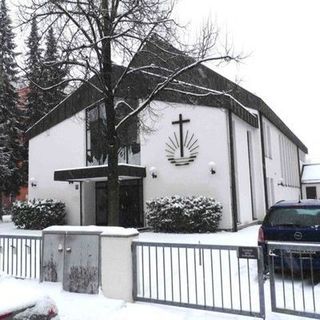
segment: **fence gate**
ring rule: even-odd
[[[270,283],[272,311],[295,315],[320,319],[320,307],[319,303],[320,295],[320,289],[319,285],[320,279],[320,245],[284,243],[268,242],[268,253],[270,277]]]
[[[132,245],[134,284],[134,300],[208,310],[265,318],[263,274],[263,255],[260,247],[245,247],[191,244],[158,243],[134,241]]]
[[[6,235],[0,234],[0,270],[5,273],[12,276],[20,278],[40,278],[40,272],[42,245],[42,236],[10,235]]]

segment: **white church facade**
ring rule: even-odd
[[[300,174],[307,150],[305,146],[266,104],[259,98],[204,66],[199,66],[199,73],[193,72],[193,83],[198,81],[210,88],[216,83],[228,86],[234,86],[235,90],[222,97],[210,97],[193,99],[177,96],[163,95],[151,103],[153,117],[145,113],[143,117],[144,123],[150,130],[137,130],[137,136],[119,151],[120,197],[120,225],[137,227],[145,225],[144,213],[146,201],[158,197],[175,195],[190,196],[205,195],[221,202],[223,206],[223,212],[220,228],[234,230],[263,219],[268,207],[277,201],[284,199],[293,200],[299,198],[301,190]],[[97,127],[104,119],[104,111],[95,98],[89,88],[83,86],[67,98],[48,114],[28,130],[29,142],[29,199],[38,198],[55,198],[66,203],[68,223],[74,225],[107,225],[107,167],[105,158],[101,157],[97,140],[101,139]],[[132,96],[139,102],[139,88]],[[127,96],[117,97],[124,100]],[[207,77],[201,77],[205,71]]]

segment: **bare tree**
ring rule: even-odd
[[[105,107],[106,119],[106,144],[108,167],[108,203],[109,225],[119,225],[119,185],[118,164],[119,132],[126,124],[131,119],[147,108],[154,99],[164,92],[168,91],[191,96],[217,94],[223,94],[223,92],[199,87],[191,83],[184,76],[189,70],[198,67],[201,63],[214,60],[219,62],[239,59],[226,49],[222,53],[217,50],[218,33],[210,23],[205,25],[199,37],[193,45],[185,45],[178,39],[184,29],[172,18],[176,0],[68,0],[64,1],[52,0],[30,0],[30,5],[20,5],[23,24],[30,23],[33,19],[37,20],[44,36],[52,27],[58,37],[57,41],[63,52],[61,60],[56,63],[73,67],[73,76],[65,81],[85,83],[99,92]],[[140,100],[139,104],[121,100],[127,107],[127,113],[121,119],[117,119],[116,112],[118,102],[117,98],[122,86],[128,78],[132,76],[149,78],[148,91]],[[121,61],[122,68],[115,72],[114,61]],[[95,81],[90,80],[93,76]]]

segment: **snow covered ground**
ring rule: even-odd
[[[223,231],[215,233],[193,234],[170,234],[160,233],[146,232],[140,233],[139,238],[140,241],[157,242],[188,243],[196,243],[218,245],[228,245],[251,246],[257,246],[257,241],[259,225],[255,225],[241,230],[236,233],[228,232]]]
[[[102,294],[96,295],[78,294],[66,292],[62,290],[61,284],[51,283],[39,283],[34,280],[19,280],[3,276],[0,280],[0,309],[9,300],[13,301],[19,299],[19,301],[26,299],[30,300],[42,296],[49,296],[57,303],[60,320],[152,320],[213,320],[224,319],[229,320],[240,319],[247,320],[252,318],[242,316],[218,313],[214,312],[197,310],[143,303],[127,303],[117,300],[106,299]],[[281,315],[267,311],[267,320],[303,319],[300,317],[295,317],[287,315]]]
[[[169,320],[186,320],[243,319],[250,319],[252,318],[235,315],[225,314],[213,312],[143,303],[127,303],[117,300],[106,299],[102,294],[96,295],[76,294],[63,291],[61,285],[56,283],[40,283],[36,280],[20,280],[0,275],[0,310],[6,308],[10,303],[19,302],[26,303],[41,296],[50,296],[57,304],[61,320],[80,320],[78,319],[93,320],[107,319],[114,320],[160,320],[164,319]],[[253,226],[242,230],[237,233],[225,232],[221,232],[213,234],[187,234],[179,235],[175,234],[145,233],[141,233],[139,238],[141,241],[193,243],[225,245],[256,245],[258,226]],[[0,223],[0,234],[40,234],[40,231],[30,231],[18,230],[10,223]],[[267,282],[265,288],[267,315],[267,319],[302,319],[298,317],[271,313],[269,299],[269,287]]]
[[[12,222],[10,222],[2,223],[0,220],[0,236],[1,234],[18,235],[41,235],[42,231],[40,230],[25,230],[16,228]]]

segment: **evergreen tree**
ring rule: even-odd
[[[65,96],[64,91],[66,84],[56,85],[63,81],[67,74],[67,70],[62,68],[57,64],[58,58],[58,53],[57,42],[54,35],[52,28],[51,27],[48,31],[46,39],[46,50],[44,56],[43,84],[43,87],[51,89],[43,91],[43,97],[44,105],[42,110],[44,114],[48,113],[51,109],[55,107]]]
[[[0,197],[3,193],[10,194],[14,194],[18,193],[19,189],[23,182],[25,176],[22,169],[22,132],[19,123],[21,113],[17,106],[18,96],[14,86],[16,83],[18,74],[14,51],[15,47],[14,40],[14,35],[12,31],[11,22],[5,0],[0,0],[0,86]],[[0,200],[0,206],[2,201]]]
[[[42,51],[40,47],[40,38],[36,19],[33,19],[32,21],[30,33],[26,43],[28,48],[26,64],[28,85],[27,105],[28,121],[28,127],[30,127],[44,115],[45,113],[43,109],[44,104],[43,97],[43,90],[38,85],[43,83],[43,69],[41,65],[41,59]]]

